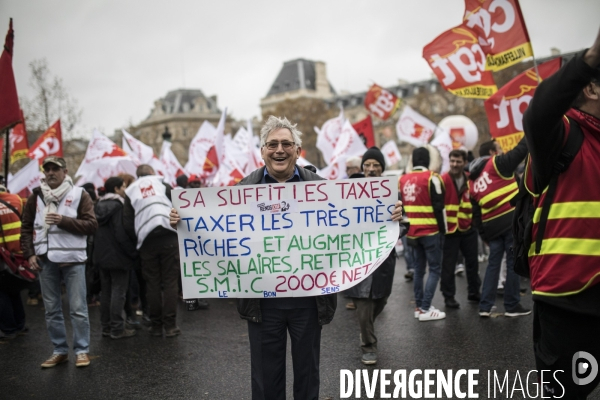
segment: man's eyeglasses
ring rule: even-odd
[[[273,141],[265,143],[265,147],[269,150],[277,150],[280,144],[284,150],[288,150],[292,148],[295,144],[295,142],[287,141],[277,142],[279,141]]]
[[[377,163],[373,163],[371,164],[363,164],[363,169],[370,169],[368,168],[377,169],[382,168],[381,164]]]

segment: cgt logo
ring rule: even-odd
[[[579,351],[573,355],[572,362],[572,378],[575,384],[581,386],[589,384],[595,379],[598,374],[598,362],[591,354],[584,351]]]

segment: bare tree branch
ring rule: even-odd
[[[38,60],[33,60],[29,65],[31,73],[30,80],[30,86],[34,89],[35,93],[33,99],[23,98],[20,100],[24,113],[27,127],[32,130],[44,131],[60,117],[62,124],[66,140],[74,128],[81,120],[82,112],[78,105],[77,100],[70,95],[63,82],[62,78],[56,76],[52,77],[46,59],[40,59]]]

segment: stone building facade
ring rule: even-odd
[[[208,122],[215,126],[219,123],[222,111],[217,104],[217,96],[205,96],[200,89],[177,89],[167,93],[165,97],[156,100],[149,116],[138,125],[129,128],[128,132],[146,144],[152,146],[157,157],[162,146],[163,134],[166,130],[171,134],[172,150],[183,166],[188,161],[188,149],[191,141],[204,121]],[[225,133],[232,130],[232,119],[226,119]],[[122,136],[119,130],[115,135],[115,142],[120,146]]]
[[[319,61],[313,61],[300,58],[295,60],[288,61],[284,63],[277,77],[265,97],[261,99],[260,104],[262,115],[269,114],[274,110],[274,106],[282,101],[303,98],[330,100],[335,97],[335,91],[327,79],[326,68],[326,63]]]

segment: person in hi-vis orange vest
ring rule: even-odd
[[[524,176],[526,187],[533,195],[534,214],[532,232],[533,242],[529,252],[529,260],[532,294],[534,305],[533,341],[537,371],[546,370],[542,397],[583,398],[591,394],[600,381],[600,248],[600,188],[597,175],[600,170],[600,29],[591,48],[578,53],[557,72],[540,83],[523,117],[524,130],[531,154]],[[558,175],[540,247],[536,249],[536,240],[540,222],[540,216],[553,170],[568,138],[577,129],[583,137],[581,146],[566,171]]]
[[[24,287],[23,282],[15,278],[9,278],[8,275],[2,275],[0,279],[0,340],[8,340],[16,338],[18,335],[27,332],[25,325],[25,312],[21,296],[21,291]],[[0,220],[1,228],[0,245],[12,253],[22,253],[20,244],[21,230],[22,201],[17,195],[8,193],[6,187],[0,183]]]
[[[445,318],[445,313],[432,306],[432,302],[440,276],[444,235],[446,231],[446,225],[444,205],[444,185],[438,174],[429,170],[430,159],[429,152],[424,146],[413,150],[412,158],[413,162],[413,170],[400,178],[400,187],[404,208],[411,225],[407,234],[408,244],[412,247],[414,262],[414,290],[416,306],[415,317],[422,321],[436,320]],[[425,286],[423,281],[427,265],[429,265],[429,273]]]
[[[445,204],[447,223],[447,231],[444,240],[440,287],[447,308],[457,308],[461,307],[456,298],[455,271],[459,250],[463,254],[465,261],[468,290],[467,301],[479,303],[481,280],[479,276],[477,255],[478,247],[477,231],[472,226],[472,208],[468,185],[468,178],[464,169],[467,164],[467,154],[465,150],[454,149],[449,154],[450,171],[441,175],[445,190]]]

